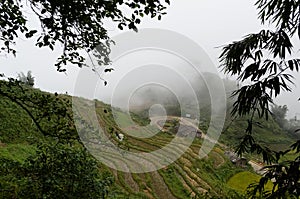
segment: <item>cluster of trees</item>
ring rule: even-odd
[[[289,119],[291,120],[286,119],[287,114],[288,110],[288,107],[285,105],[281,106],[276,104],[271,107],[271,112],[273,117],[280,127],[292,136],[296,138],[299,138],[299,136],[298,132],[300,128],[300,124],[299,120],[296,119],[298,118]]]
[[[29,71],[27,73],[27,75],[26,75],[22,72],[18,74],[17,78],[20,82],[24,83],[24,84],[29,86],[32,87],[34,86],[34,76],[33,78],[32,73],[33,72]]]
[[[271,111],[272,115],[275,120],[279,125],[281,128],[286,129],[287,129],[288,121],[286,118],[288,110],[288,107],[286,105],[280,106],[282,105],[278,105],[274,104],[276,105],[272,106]]]

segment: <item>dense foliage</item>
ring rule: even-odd
[[[121,30],[126,27],[137,31],[137,25],[141,23],[141,18],[146,15],[160,19],[165,12],[165,4],[170,4],[169,0],[162,2],[158,0],[118,0],[108,1],[98,0],[94,1],[78,0],[65,0],[61,1],[57,0],[31,0],[27,1],[17,0],[5,0],[0,2],[0,52],[3,52],[16,54],[16,50],[13,47],[18,37],[23,36],[27,38],[37,35],[36,47],[47,47],[53,50],[60,43],[63,47],[62,54],[58,59],[56,65],[58,71],[65,71],[64,65],[68,63],[75,64],[79,66],[83,65],[85,58],[79,53],[83,50],[89,53],[92,52],[97,54],[98,60],[98,65],[104,65],[109,63],[108,55],[110,51],[111,42],[107,30],[104,25],[104,21],[107,20],[114,22]],[[41,28],[28,26],[28,21],[29,13],[33,13],[39,20]]]
[[[3,99],[10,100],[28,114],[36,128],[45,136],[49,136],[53,138],[56,138],[61,141],[64,140],[68,142],[78,138],[75,127],[72,121],[72,112],[66,107],[70,107],[71,102],[67,98],[59,97],[57,93],[53,94],[48,93],[48,94],[41,93],[38,89],[32,89],[31,86],[24,85],[23,83],[17,80],[9,78],[9,81],[0,81],[0,95]]]
[[[79,141],[73,122],[70,106],[69,97],[61,95],[42,92],[17,80],[10,79],[7,81],[0,81],[0,98],[1,110],[5,113],[0,115],[1,119],[1,126],[0,143],[4,142],[8,144],[13,143],[22,145],[15,145],[14,150],[25,149],[31,153],[19,155],[24,157],[17,158],[5,155],[0,157],[0,180],[1,198],[106,198],[109,188],[113,182],[113,175],[100,172],[98,163],[86,150]],[[26,128],[18,127],[23,124]]]
[[[250,187],[249,193],[252,198],[256,198],[258,192],[260,197],[269,198],[286,198],[287,195],[300,197],[300,173],[299,169],[300,163],[300,153],[299,155],[300,141],[296,142],[289,150],[283,152],[274,151],[258,143],[253,135],[253,127],[261,124],[254,119],[256,113],[259,117],[269,119],[270,107],[273,103],[273,98],[277,96],[284,91],[292,91],[290,85],[292,82],[292,72],[299,72],[300,61],[294,53],[292,39],[297,31],[300,38],[300,11],[299,2],[286,0],[282,1],[276,0],[259,0],[255,3],[259,11],[259,17],[262,23],[271,23],[275,25],[275,30],[262,30],[258,33],[250,34],[246,36],[243,40],[234,42],[224,47],[220,59],[225,73],[238,76],[238,80],[242,82],[252,82],[249,84],[245,84],[232,94],[237,97],[232,113],[242,116],[246,115],[250,115],[244,137],[237,150],[240,155],[246,152],[255,152],[262,154],[264,161],[273,165],[266,167],[267,171],[259,183]],[[295,158],[290,161],[279,162],[280,158],[289,152],[295,153]],[[264,187],[269,180],[274,180],[274,189],[270,192],[265,192]]]
[[[109,188],[113,182],[113,177],[109,174],[104,173],[100,174],[96,161],[81,147],[73,147],[62,144],[40,144],[35,154],[29,157],[22,163],[7,159],[1,159],[1,179],[0,183],[1,193],[1,198],[104,198],[108,194]]]

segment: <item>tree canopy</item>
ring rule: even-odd
[[[44,143],[39,145],[36,154],[32,155],[26,159],[24,163],[21,163],[7,159],[0,158],[1,162],[3,165],[0,170],[0,173],[7,178],[7,183],[1,183],[1,192],[0,196],[4,198],[107,198],[109,188],[112,184],[114,180],[112,175],[104,172],[100,173],[97,161],[89,154],[85,148],[75,147],[70,146],[59,143],[55,144]],[[13,186],[16,184],[20,186]]]
[[[257,0],[256,5],[259,12],[259,18],[262,24],[269,23],[275,26],[274,30],[270,29],[264,29],[257,33],[253,33],[246,36],[241,40],[227,45],[223,48],[220,56],[221,66],[225,73],[238,76],[238,80],[244,83],[242,87],[232,94],[238,98],[234,105],[232,114],[243,115],[251,115],[245,134],[237,150],[239,154],[247,152],[256,152],[263,155],[264,161],[273,165],[266,167],[268,171],[260,181],[259,184],[250,186],[249,193],[252,198],[257,198],[257,192],[259,196],[265,198],[286,198],[287,195],[300,197],[300,174],[299,170],[300,160],[300,141],[296,142],[288,151],[273,151],[266,147],[259,144],[252,135],[254,125],[260,126],[259,122],[254,121],[254,115],[268,119],[270,112],[270,108],[273,103],[273,99],[284,91],[292,92],[293,77],[292,74],[299,71],[300,61],[297,56],[292,39],[297,32],[300,39],[300,6],[299,1],[282,0]],[[291,161],[280,161],[280,158],[288,152],[295,152],[296,158]],[[272,192],[265,192],[264,187],[271,178],[274,182],[274,187]]]
[[[64,66],[69,63],[82,66],[85,59],[79,51],[93,52],[98,54],[98,61],[99,65],[104,65],[109,63],[108,55],[110,51],[110,45],[111,43],[104,21],[109,20],[113,22],[122,30],[126,27],[137,31],[137,25],[141,23],[141,18],[148,14],[152,18],[156,18],[161,19],[162,15],[166,14],[165,10],[167,4],[170,4],[169,0],[160,1],[158,0],[115,0],[109,1],[97,0],[93,1],[79,0],[31,0],[27,1],[17,0],[1,0],[0,5],[0,53],[11,53],[16,55],[16,51],[13,47],[18,37],[23,36],[30,38],[37,34],[36,46],[41,47],[48,47],[53,51],[57,44],[61,44],[63,48],[62,54],[57,60],[56,66],[58,71],[65,71]],[[40,28],[36,27],[29,27],[28,22],[29,9],[38,17],[40,24]],[[94,50],[99,46],[97,51]]]

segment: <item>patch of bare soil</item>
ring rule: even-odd
[[[137,183],[136,183],[132,177],[133,176],[129,173],[124,173],[124,176],[126,184],[135,192],[139,192],[139,187]]]
[[[150,173],[152,180],[153,190],[159,198],[174,199],[176,199],[172,194],[168,188],[168,187],[165,183],[163,179],[159,174],[157,171]]]

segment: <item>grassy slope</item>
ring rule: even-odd
[[[228,180],[228,185],[233,188],[241,192],[245,192],[249,184],[256,182],[256,183],[259,182],[260,176],[256,174],[247,171],[243,171],[235,175]],[[273,186],[272,183],[273,182],[268,182],[266,188],[266,190],[271,191]]]
[[[0,97],[0,141],[4,143],[34,143],[36,140],[41,138],[41,136],[37,131],[37,130],[35,126],[28,115],[27,115],[25,111],[20,108],[19,106],[4,98]]]
[[[283,150],[296,141],[293,138],[289,136],[289,134],[283,131],[275,121],[270,117],[268,121],[261,119],[255,118],[255,121],[259,122],[261,126],[254,126],[253,134],[256,140],[260,143],[265,146],[269,146],[271,148],[275,150]],[[237,146],[245,132],[246,127],[247,123],[247,118],[246,117],[242,118],[239,118],[230,124],[230,122],[226,121],[225,127],[228,127],[225,132],[221,135],[220,140],[230,146]]]
[[[33,155],[35,152],[35,148],[33,145],[23,144],[6,144],[8,145],[4,145],[0,146],[0,154],[1,156],[11,160],[14,160],[19,162],[23,162],[29,155]]]
[[[220,148],[215,148],[206,159],[198,159],[198,152],[201,145],[201,140],[196,140],[188,151],[178,160],[171,165],[157,172],[141,174],[128,174],[112,170],[106,167],[103,169],[111,171],[115,176],[116,182],[112,197],[115,198],[164,198],[167,194],[169,198],[188,198],[193,195],[206,193],[211,196],[221,197],[231,193],[232,189],[228,185],[226,180],[242,170],[233,166],[223,154],[225,152]],[[42,138],[30,119],[23,110],[13,103],[0,97],[0,115],[1,119],[0,128],[0,156],[21,162],[25,160],[27,156],[34,153],[35,149],[35,141]],[[145,151],[151,151],[168,144],[173,137],[170,134],[160,133],[153,137],[145,139],[140,139],[128,136],[126,144],[134,150]],[[112,115],[110,106],[98,101],[96,103],[96,110],[100,123],[108,130],[113,131],[110,133],[118,132],[122,132],[116,124]],[[128,123],[127,119],[123,118],[125,114],[118,110],[122,126]],[[134,120],[146,125],[148,121],[145,121],[136,117]],[[242,128],[235,124],[237,129]],[[118,142],[114,136],[114,142]]]

